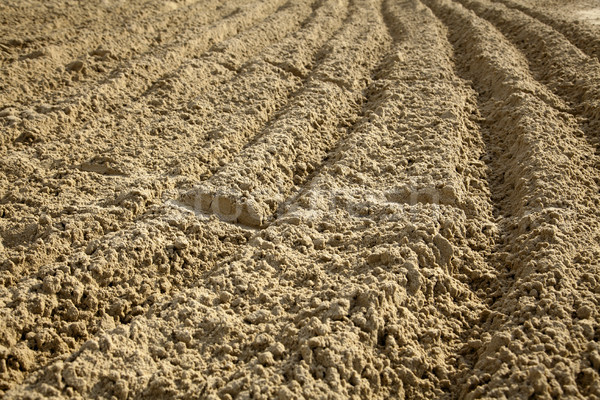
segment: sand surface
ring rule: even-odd
[[[0,397],[11,399],[60,398],[355,399],[553,398],[600,399],[600,36],[599,1],[483,0],[96,0],[0,1]]]

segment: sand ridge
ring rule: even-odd
[[[594,2],[547,3],[529,0],[318,0],[76,1],[20,2],[6,0],[0,6],[0,395],[4,398],[282,398],[600,398],[600,181],[598,143],[600,91],[600,31],[575,12],[594,9]]]

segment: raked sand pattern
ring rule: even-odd
[[[0,397],[11,399],[63,398],[96,399],[357,399],[600,398],[600,25],[594,22],[600,6],[596,1],[470,0],[154,0],[34,1],[0,0]]]

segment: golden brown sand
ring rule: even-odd
[[[600,398],[600,41],[596,1],[547,2],[528,0],[227,0],[37,1],[1,0],[0,5],[0,398],[206,398],[210,399],[481,398]]]

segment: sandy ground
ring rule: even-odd
[[[208,398],[212,399],[381,398],[441,399],[464,398],[600,398],[600,36],[599,1],[469,0],[345,0],[37,1],[1,0],[0,5],[0,396],[7,399],[56,398]]]

